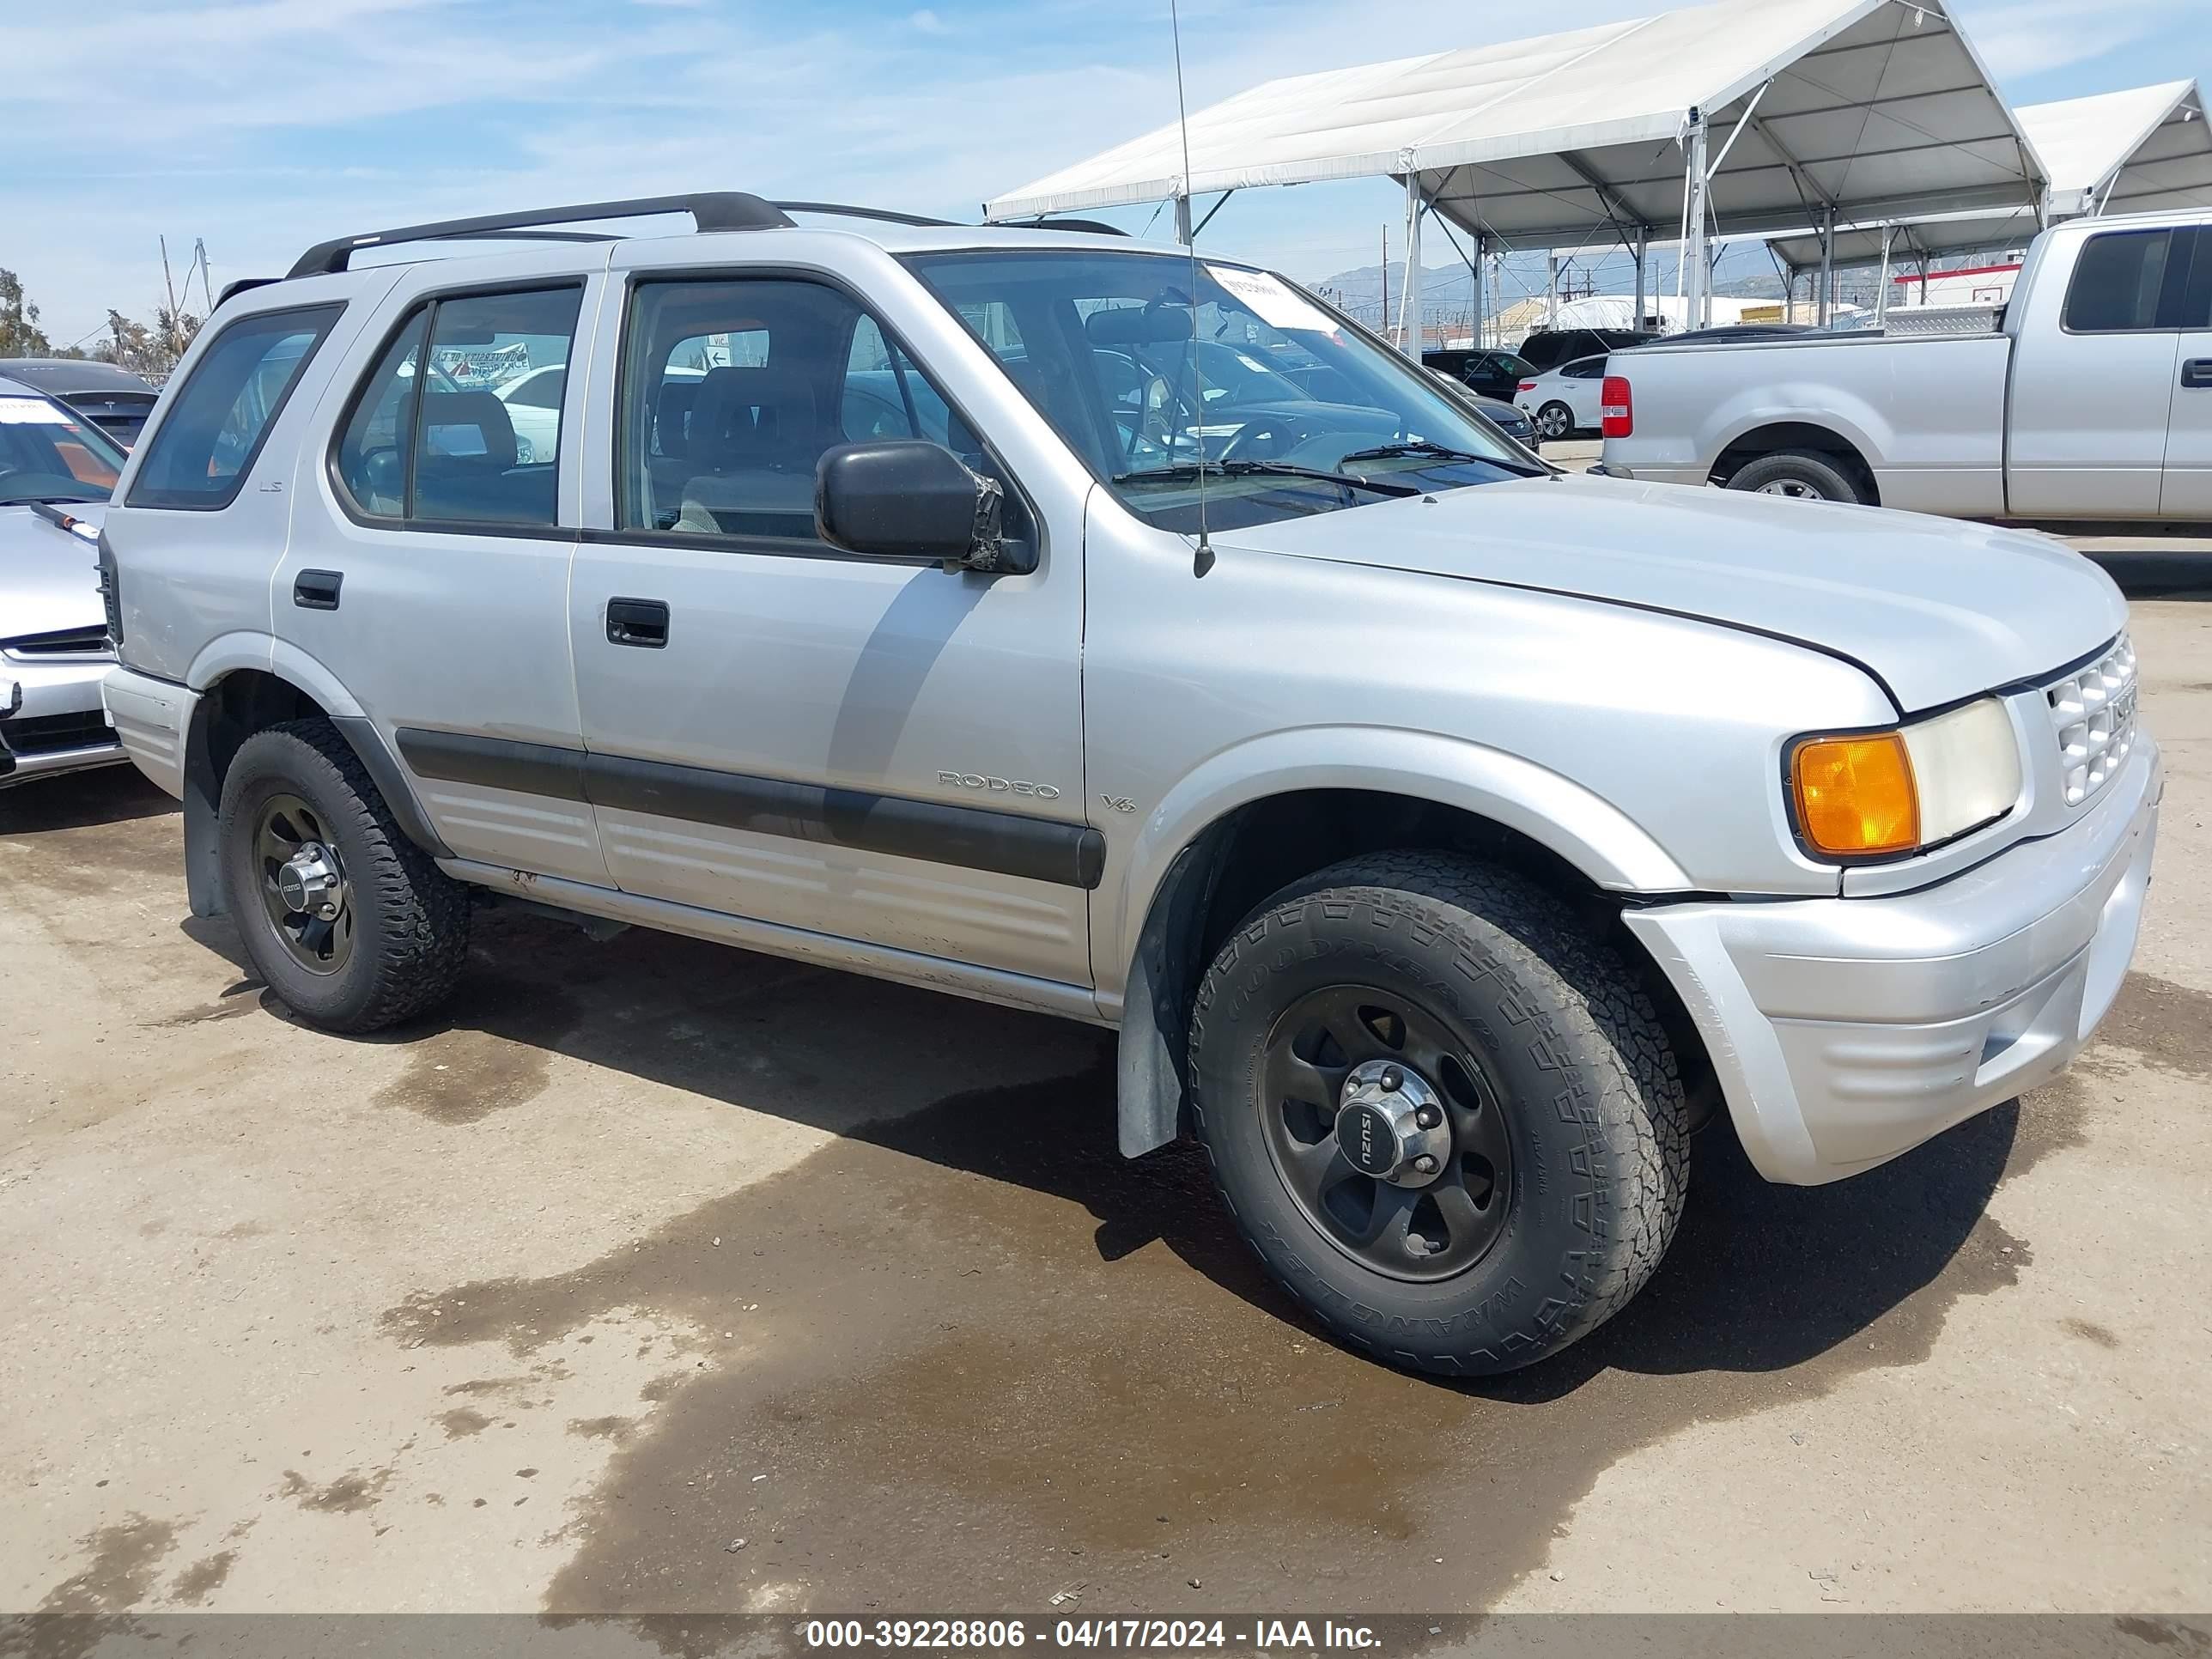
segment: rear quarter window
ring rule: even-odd
[[[132,483],[125,504],[134,507],[215,510],[234,501],[298,380],[343,310],[340,304],[252,314],[226,326],[200,358],[157,428]]]

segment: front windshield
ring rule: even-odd
[[[1389,498],[1538,475],[1547,471],[1400,355],[1352,327],[1282,277],[1201,259],[1194,313],[1190,259],[1162,252],[1026,249],[912,256],[909,265],[994,354],[1027,398],[1124,504],[1157,527],[1188,533],[1199,529],[1201,478],[1210,527],[1228,529],[1352,507]]]
[[[124,464],[124,454],[106,434],[55,401],[44,396],[0,392],[0,505],[21,505],[32,502],[81,503],[106,501]]]

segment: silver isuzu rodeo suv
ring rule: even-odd
[[[2118,590],[2094,565],[2042,538],[1892,514],[1559,474],[1360,327],[1268,271],[1077,229],[984,229],[718,194],[564,208],[344,238],[226,301],[203,331],[119,482],[100,556],[115,644],[106,708],[136,763],[182,801],[191,906],[232,916],[258,974],[303,1018],[359,1033],[422,1015],[463,972],[472,906],[509,902],[694,935],[1118,1028],[1120,1143],[1132,1157],[1194,1133],[1242,1230],[1279,1283],[1336,1332],[1396,1364],[1494,1373],[1554,1353],[1621,1308],[1657,1266],[1686,1201],[1692,1131],[1721,1109],[1765,1177],[1807,1185],[1852,1176],[2051,1077],[2082,1047],[2118,994],[2137,934],[2162,790]],[[465,253],[451,240],[680,210],[693,234],[551,239],[519,252]],[[353,268],[362,249],[403,245],[409,262]]]

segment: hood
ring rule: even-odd
[[[2126,605],[2115,583],[2091,562],[2045,536],[1880,509],[1829,506],[1750,494],[1567,475],[1462,489],[1228,532],[1219,540],[1267,551],[1498,583],[1682,614],[1791,640],[1853,659],[1882,681],[1906,714],[2050,672],[2091,653],[2125,626]]]
[[[59,527],[26,505],[0,505],[0,640],[105,626],[104,609],[98,588],[97,550],[94,542]],[[102,520],[105,503],[64,504],[61,508],[97,530]]]

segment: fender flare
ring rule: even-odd
[[[1760,390],[1726,402],[1717,414],[1718,438],[1701,446],[1701,451],[1711,457],[1707,471],[1717,469],[1722,457],[1747,435],[1770,426],[1794,425],[1819,428],[1852,448],[1870,473],[1878,477],[1894,446],[1894,431],[1877,410],[1859,398],[1826,392],[1826,402],[1812,402],[1813,392],[1788,386]],[[1752,397],[1769,401],[1747,407]]]
[[[294,687],[322,708],[366,769],[400,831],[430,856],[444,860],[453,856],[435,830],[409,775],[375,723],[328,668],[295,645],[252,632],[234,632],[210,641],[195,659],[188,673],[188,688],[202,694],[187,734],[184,799],[184,836],[189,907],[196,916],[215,916],[223,912],[217,843],[221,793],[207,739],[209,692],[233,672],[249,671],[267,674]]]
[[[1134,1158],[1174,1139],[1184,1103],[1188,994],[1199,969],[1197,930],[1210,896],[1214,864],[1210,848],[1240,809],[1272,797],[1315,789],[1355,789],[1402,795],[1462,810],[1517,831],[1556,854],[1601,887],[1626,892],[1682,891],[1693,884],[1680,866],[1640,825],[1583,786],[1515,755],[1445,734],[1346,726],[1295,728],[1269,734],[1217,754],[1176,785],[1152,815],[1126,861],[1117,892],[1128,963],[1120,990],[1101,985],[1102,1003],[1110,1012],[1118,1002],[1117,1121],[1121,1152]],[[1128,920],[1140,916],[1133,938],[1127,933]]]

